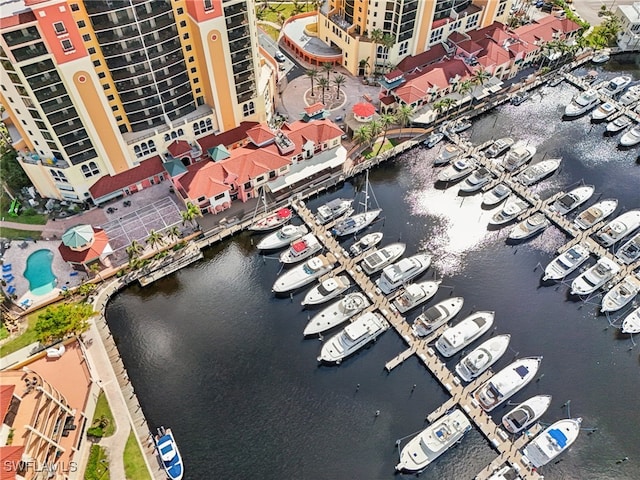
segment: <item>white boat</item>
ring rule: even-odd
[[[623,278],[619,283],[614,286],[603,296],[601,304],[601,312],[614,312],[620,310],[635,298],[640,291],[640,273],[631,273]]]
[[[570,103],[566,106],[564,115],[568,117],[578,116],[590,110],[600,103],[600,95],[598,91],[590,89],[574,97]]]
[[[534,468],[538,468],[547,464],[572,445],[580,432],[581,418],[574,419],[564,419],[556,422],[550,426],[532,440],[522,451],[524,456]]]
[[[553,78],[549,81],[549,86],[552,87],[558,86],[561,83],[565,80],[565,77],[560,73]]]
[[[352,213],[352,206],[353,200],[351,199],[337,198],[326,203],[320,206],[317,211],[315,216],[316,220],[319,224],[325,224],[344,215]]]
[[[339,222],[333,227],[331,231],[334,235],[339,237],[354,234],[362,230],[368,226],[378,217],[382,210],[380,209],[373,209],[349,217]]]
[[[543,281],[552,280],[561,280],[581,266],[585,262],[589,259],[590,253],[587,247],[581,244],[577,244],[565,252],[559,255],[546,266],[543,277]]]
[[[536,147],[530,146],[521,146],[521,145],[512,148],[505,157],[503,161],[503,165],[504,169],[511,172],[517,169],[521,166],[528,162],[535,154],[537,150]]]
[[[542,212],[537,212],[515,225],[508,235],[508,240],[525,240],[542,231],[550,225],[550,222]]]
[[[457,373],[464,381],[469,382],[480,375],[498,361],[505,352],[509,344],[510,338],[510,334],[504,334],[493,337],[484,342],[460,360],[454,369]]]
[[[542,357],[529,357],[517,360],[495,374],[479,387],[472,394],[473,398],[478,402],[481,408],[487,412],[491,411],[511,397],[529,383],[535,376],[538,370]]]
[[[323,246],[315,236],[314,234],[308,233],[301,238],[291,243],[289,248],[280,254],[279,261],[285,264],[292,264],[310,257],[318,252],[322,250]]]
[[[184,475],[184,463],[171,429],[169,428],[159,427],[157,433],[153,438],[156,450],[162,463],[162,466],[169,480],[181,480]]]
[[[456,145],[446,145],[436,158],[433,163],[434,166],[439,166],[444,165],[457,158],[462,152],[461,148]]]
[[[492,174],[489,170],[484,167],[480,167],[471,173],[471,175],[467,177],[460,187],[458,191],[465,193],[471,193],[475,192],[480,189],[485,185],[489,183],[493,178]]]
[[[621,75],[623,76],[618,76],[609,81],[605,86],[601,87],[600,92],[605,95],[612,97],[619,93],[627,87],[632,81],[632,77],[628,75]]]
[[[597,109],[593,110],[591,116],[592,120],[597,121],[601,121],[607,118],[617,111],[616,107],[613,103],[609,102],[605,102],[600,105]]]
[[[640,233],[638,233],[630,239],[617,251],[615,255],[626,264],[630,264],[640,259]]]
[[[584,230],[589,228],[608,217],[616,210],[618,203],[618,199],[605,199],[593,205],[579,214],[574,220],[574,224],[579,228]]]
[[[318,334],[337,326],[341,324],[363,310],[370,305],[370,301],[364,293],[360,292],[348,293],[344,298],[331,304],[312,317],[306,326],[303,332],[305,336]]]
[[[436,145],[444,138],[444,134],[440,132],[434,132],[430,134],[430,136],[422,143],[428,148],[432,148]]]
[[[536,183],[557,170],[561,163],[562,159],[558,158],[556,159],[548,159],[529,166],[519,173],[516,179],[518,182],[526,186]]]
[[[404,313],[414,308],[432,298],[437,292],[441,281],[425,281],[406,285],[394,299],[393,304],[400,313]]]
[[[343,359],[354,353],[368,343],[375,340],[381,334],[389,328],[389,324],[379,313],[373,312],[366,312],[362,314],[340,332],[329,339],[323,345],[317,361],[340,364]]]
[[[412,472],[420,471],[426,467],[441,455],[449,448],[463,437],[465,433],[472,429],[471,423],[462,411],[456,408],[434,422],[420,433],[409,441],[400,452],[400,461],[395,467],[397,471]]]
[[[351,256],[355,257],[371,249],[379,244],[383,237],[383,232],[373,232],[365,235],[353,244],[351,246],[349,250]]]
[[[305,296],[301,304],[303,305],[317,305],[337,297],[338,296],[351,287],[351,283],[347,275],[340,275],[335,277],[331,277],[321,282],[310,290]]]
[[[446,126],[447,130],[454,133],[460,133],[468,129],[472,126],[472,122],[468,119],[462,119],[462,118],[457,120],[451,124]]]
[[[300,238],[309,231],[305,225],[296,226],[292,225],[285,225],[277,231],[270,234],[263,238],[256,246],[258,250],[273,250],[281,248],[291,244],[291,242]]]
[[[376,284],[384,294],[389,294],[408,282],[415,278],[428,269],[431,263],[431,255],[424,253],[419,253],[410,257],[402,259],[394,264],[384,267],[382,271],[382,275],[376,280]]]
[[[361,267],[366,274],[371,275],[375,273],[394,262],[403,255],[406,249],[406,244],[402,243],[394,243],[366,254],[361,261]]]
[[[493,215],[488,224],[497,225],[504,224],[512,220],[529,208],[529,203],[515,194],[512,194],[507,200],[503,207],[500,211]]]
[[[487,478],[487,480],[522,480],[522,478],[519,474],[519,469],[507,463],[500,468]]]
[[[625,147],[634,146],[640,142],[640,125],[636,125],[625,133],[623,135],[620,139],[620,145]]]
[[[453,297],[442,301],[430,307],[418,316],[414,321],[412,325],[412,332],[418,337],[425,337],[449,321],[459,313],[464,303],[463,297]]]
[[[500,155],[510,148],[514,144],[514,140],[509,137],[505,137],[496,140],[489,146],[485,153],[488,158],[494,158]]]
[[[586,202],[590,198],[591,198],[595,190],[595,187],[591,185],[578,187],[563,195],[556,199],[550,206],[550,210],[554,211],[562,215],[565,215]]]
[[[514,434],[524,430],[540,418],[550,406],[552,399],[552,395],[537,395],[532,397],[515,407],[502,417],[502,424],[506,430]]]
[[[437,180],[441,182],[450,182],[459,180],[470,174],[472,170],[477,166],[475,162],[471,157],[466,157],[455,160],[451,165],[447,167],[438,174]]]
[[[510,103],[515,106],[518,106],[525,102],[525,101],[531,97],[531,93],[519,93],[515,95],[510,99]]]
[[[610,280],[619,272],[620,268],[616,263],[606,257],[601,257],[598,262],[573,280],[571,287],[571,295],[586,295],[592,293],[604,285]]]
[[[292,218],[292,211],[288,208],[281,208],[275,212],[256,222],[247,229],[254,231],[267,231],[272,230],[281,226]]]
[[[494,187],[483,195],[482,203],[487,206],[492,206],[496,205],[507,198],[511,195],[512,191],[508,186],[502,183],[499,183]]]
[[[633,209],[619,216],[612,220],[594,235],[595,239],[604,246],[608,247],[619,241],[630,234],[640,226],[640,209]]]
[[[595,53],[591,60],[593,63],[597,64],[601,64],[607,62],[610,58],[610,54],[609,52],[605,50],[606,51],[600,51]]]
[[[282,274],[277,278],[272,288],[275,293],[283,293],[291,291],[308,284],[327,273],[334,268],[334,264],[329,261],[324,255],[318,255],[301,264],[296,266]]]
[[[616,133],[631,125],[632,121],[631,118],[625,115],[621,115],[612,121],[608,123],[606,127],[606,131],[612,133]]]
[[[637,84],[631,87],[622,95],[618,101],[621,104],[625,106],[632,104],[639,100],[640,100],[640,85]]]
[[[493,311],[479,311],[467,317],[454,326],[446,329],[438,339],[435,345],[439,352],[445,357],[450,357],[461,350],[474,341],[490,329],[493,323],[495,315]]]
[[[621,329],[622,333],[631,334],[635,334],[640,333],[640,307],[634,310],[624,318]]]

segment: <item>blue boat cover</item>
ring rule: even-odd
[[[564,448],[566,446],[567,442],[567,438],[565,435],[561,430],[557,429],[550,429],[549,434],[556,442],[559,446],[560,448]]]
[[[528,368],[524,366],[518,366],[515,370],[518,375],[522,378],[524,378],[529,372]]]

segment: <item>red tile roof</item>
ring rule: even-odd
[[[325,105],[321,102],[317,102],[304,108],[304,111],[308,114],[306,115],[312,116],[325,109]]]
[[[93,199],[97,199],[114,192],[121,190],[126,187],[138,183],[143,180],[164,172],[163,162],[159,156],[155,156],[142,162],[138,166],[113,176],[105,176],[101,178],[92,185],[89,190]]]
[[[15,388],[15,385],[0,385],[0,417],[4,418],[5,414],[6,414],[11,402]]]
[[[369,117],[375,114],[375,107],[371,103],[365,102],[356,103],[352,108],[353,113],[358,116],[364,118]]]
[[[457,77],[461,81],[472,77],[472,71],[468,65],[461,59],[453,59],[440,62],[430,66],[422,73],[413,75],[409,80],[395,90],[394,94],[406,104],[411,104],[423,98],[427,97],[429,90],[441,90],[447,88],[450,84],[450,79]]]
[[[182,156],[191,152],[191,145],[187,142],[183,140],[174,140],[167,148],[167,149],[171,155],[175,158],[179,158]]]
[[[433,46],[428,50],[417,55],[413,56],[408,56],[398,63],[397,68],[405,73],[410,72],[418,68],[422,68],[428,65],[441,60],[448,55],[443,45],[439,43]]]
[[[454,31],[448,36],[447,40],[455,44],[455,43],[459,43],[469,39],[468,35],[466,35],[460,32],[456,31]]]
[[[247,131],[259,124],[258,122],[241,122],[239,126],[235,128],[219,134],[213,134],[200,138],[196,140],[200,145],[203,151],[209,151],[207,150],[221,144],[230,149],[237,143],[242,142],[247,139]]]
[[[25,449],[24,444],[20,446],[4,446],[0,447],[0,464],[4,467],[2,468],[3,474],[3,480],[15,480],[17,477],[17,467],[22,458]]]
[[[394,97],[390,95],[388,95],[380,97],[380,102],[385,105],[390,105],[394,103],[395,102],[395,98]]]
[[[275,136],[274,132],[267,126],[263,124],[259,124],[252,128],[247,131],[246,133],[249,138],[256,146],[260,146],[264,145],[273,140],[274,140]]]
[[[105,231],[99,228],[93,227],[94,233],[94,240],[90,247],[81,251],[74,250],[61,243],[58,248],[63,259],[68,262],[79,264],[90,262],[100,257],[104,252],[107,246],[109,239]]]
[[[482,51],[482,46],[476,42],[472,40],[467,40],[460,42],[457,46],[460,51],[461,50],[470,55],[477,54]]]
[[[403,71],[401,69],[397,68],[396,69],[392,71],[385,74],[384,76],[387,81],[392,81],[402,76],[403,75]]]

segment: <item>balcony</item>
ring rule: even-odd
[[[107,12],[116,11],[120,9],[129,8],[130,2],[126,0],[105,0],[107,1],[93,2],[87,2],[85,7],[89,15],[95,15]]]
[[[11,47],[30,42],[38,40],[41,38],[36,27],[34,26],[28,26],[30,27],[23,28],[19,30],[8,32],[3,34],[3,37],[9,47]]]
[[[149,118],[145,117],[138,121],[130,121],[132,132],[138,132],[148,130],[153,128],[165,126],[164,117],[162,115],[158,116]],[[156,133],[152,133],[152,134],[148,136],[152,136]]]
[[[73,165],[77,165],[81,163],[91,159],[96,159],[97,155],[96,151],[92,148],[78,154],[72,155],[68,155],[70,160]]]
[[[43,42],[39,42],[23,47],[17,48],[12,50],[12,52],[18,62],[32,59],[40,56],[48,54],[48,52]]]
[[[91,23],[96,33],[115,29],[136,24],[136,20],[129,9],[125,9],[115,13],[117,18],[113,20],[110,14],[98,15],[91,17]]]
[[[168,66],[176,65],[175,64],[184,62],[184,58],[181,51],[175,53],[164,56],[158,57],[150,62],[153,70],[157,71]]]
[[[120,29],[121,31],[117,32],[114,30],[107,30],[100,32],[96,32],[96,36],[98,40],[101,45],[118,42],[125,40],[135,39],[140,37],[140,33],[137,27],[129,26]]]
[[[155,73],[155,77],[157,82],[180,75],[180,74],[185,72],[185,66],[183,62],[174,65],[173,66],[167,67],[161,70],[157,70]]]
[[[255,97],[255,92],[251,91],[248,91],[248,92],[238,95],[237,98],[238,103],[244,103],[250,100]]]
[[[68,146],[81,141],[89,141],[86,131],[84,129],[80,129],[68,134],[63,136],[59,136],[58,139],[65,149]]]
[[[102,52],[105,57],[106,58],[123,55],[127,53],[141,51],[144,49],[142,41],[138,38],[126,41],[122,41],[117,44],[113,44],[107,45],[102,48]]]
[[[157,17],[142,21],[138,21],[138,25],[142,33],[145,34],[161,30],[170,25],[176,25],[172,14],[168,13]]]
[[[153,79],[152,74],[148,73],[145,75],[140,75],[135,77],[137,82],[131,79],[116,81],[116,88],[120,93],[135,90],[149,86],[153,85]]]
[[[48,88],[46,89],[42,89],[35,92],[34,93],[39,102],[41,103],[67,94],[66,90],[61,88],[52,91],[52,90]]]
[[[191,85],[187,82],[170,89],[171,90],[165,91],[161,94],[162,101],[166,103],[176,98],[179,98],[187,94],[191,94]]]
[[[126,68],[130,66],[135,66],[143,63],[147,61],[146,56],[141,52],[137,52],[133,54],[123,54],[106,58],[106,62],[109,70],[114,70],[122,68]]]
[[[146,110],[150,108],[158,107],[160,104],[158,97],[154,95],[154,96],[131,102],[123,103],[123,106],[128,115],[132,113],[141,111]]]
[[[151,45],[164,42],[169,39],[178,38],[176,27],[172,26],[171,27],[165,28],[161,30],[153,31],[153,33],[148,33],[144,35],[144,41],[146,45]]]
[[[61,86],[61,80],[57,73],[53,72],[47,72],[37,76],[28,77],[27,82],[33,90],[36,90],[44,87],[48,87],[53,85],[60,84]]]
[[[171,12],[171,4],[169,0],[151,0],[153,1],[148,1],[134,7],[137,17],[140,21],[144,20]]]
[[[163,56],[182,52],[182,46],[177,38],[173,38],[149,48],[147,51],[148,57],[152,60]]]
[[[353,24],[346,20],[346,19],[343,15],[337,14],[333,14],[335,15],[331,15],[327,18],[332,22],[341,29],[345,31],[345,32],[350,29],[353,25]]]
[[[173,121],[174,121],[181,118],[186,116],[190,113],[196,110],[196,107],[192,102],[186,105],[185,105],[177,110],[168,113],[169,118]]]
[[[128,118],[131,123],[137,123],[156,118],[163,120],[161,123],[164,123],[164,113],[162,108],[158,107],[151,108],[148,112],[139,112],[128,115]]]
[[[111,74],[114,81],[129,79],[137,77],[143,77],[151,73],[148,67],[148,63],[142,63],[144,64],[139,64],[132,70],[124,68],[112,71]]]
[[[147,98],[155,95],[158,93],[154,87],[146,86],[142,88],[138,88],[124,92],[120,93],[120,100],[124,103],[128,103],[137,101],[143,98]]]
[[[182,84],[189,83],[189,79],[188,75],[185,70],[185,72],[176,77],[170,78],[166,80],[162,81],[157,84],[159,92],[164,92],[172,89],[182,85]]]
[[[59,137],[72,132],[84,129],[84,126],[78,121],[71,121],[71,124],[65,123],[59,124],[53,127],[53,129],[57,137]]]
[[[71,157],[93,149],[91,142],[87,139],[81,143],[77,143],[71,144],[63,147],[68,156]]]
[[[29,77],[42,74],[46,72],[55,72],[55,66],[51,60],[43,60],[38,62],[23,66],[22,71],[25,77],[29,78]]]
[[[73,104],[68,96],[64,96],[62,97],[58,97],[58,100],[52,100],[42,103],[41,102],[41,107],[45,114],[48,115],[60,110],[68,107],[73,106]]]

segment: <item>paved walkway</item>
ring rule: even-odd
[[[25,224],[16,222],[0,220],[0,228],[8,228],[27,231],[41,231],[45,229],[45,225]]]

